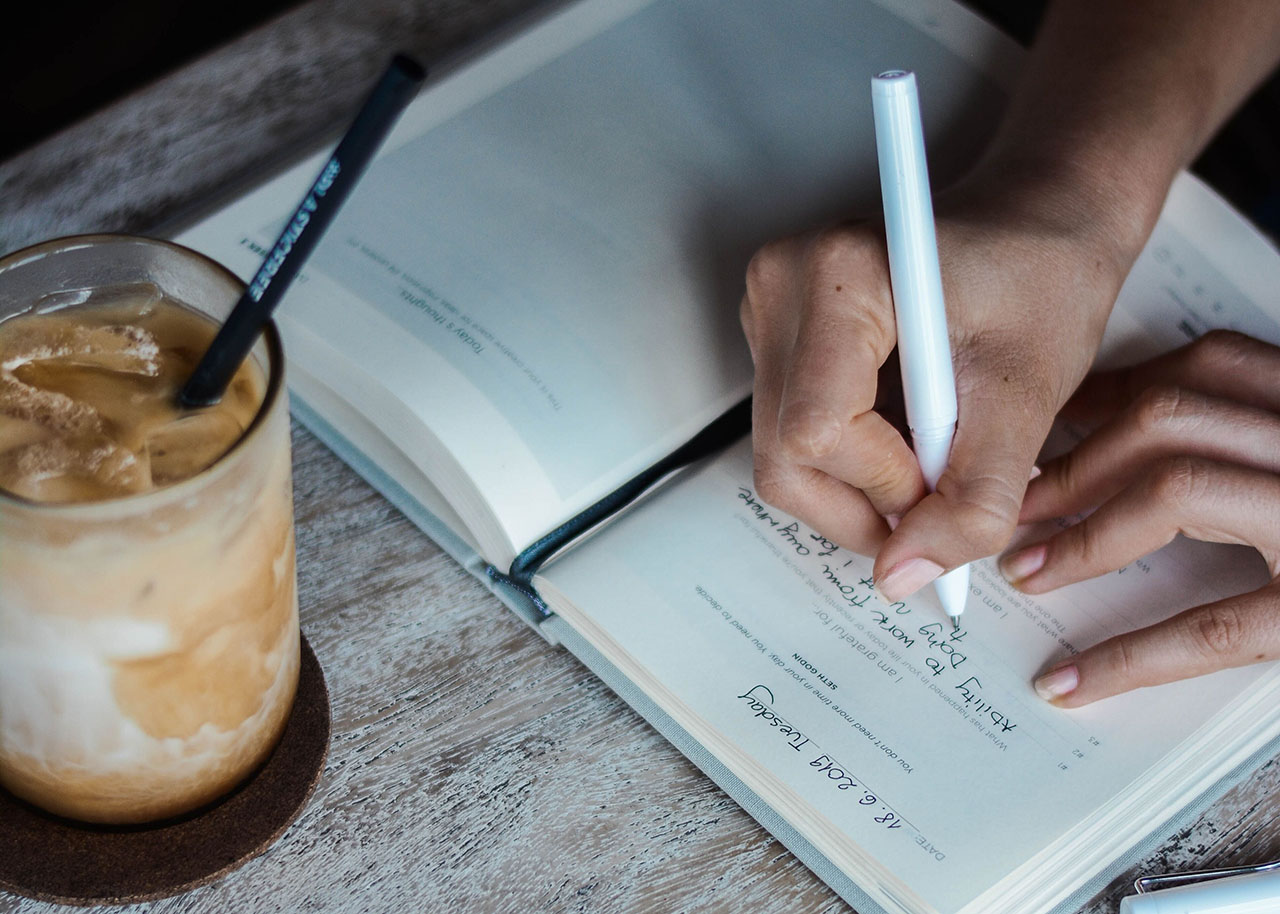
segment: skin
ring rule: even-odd
[[[1109,639],[1045,671],[1035,682],[1041,696],[1062,707],[1076,707],[1122,691],[1280,657],[1280,451],[1280,348],[1232,332],[1215,331],[1188,347],[1139,366],[1091,376],[1067,406],[1073,418],[1097,428],[1069,454],[1047,463],[1029,487],[1019,519],[1030,522],[1091,510],[1082,521],[1040,543],[1031,544],[1001,559],[1001,571],[1023,592],[1035,594],[1111,571],[1164,545],[1180,534],[1198,540],[1254,546],[1266,562],[1271,580],[1258,590],[1188,609],[1160,623]]]
[[[941,572],[1004,549],[1018,523],[1036,457],[1055,416],[1086,376],[1120,285],[1153,228],[1172,180],[1276,61],[1280,45],[1280,4],[1270,0],[1065,0],[1052,6],[1001,127],[973,171],[934,199],[960,416],[948,470],[928,495],[909,445],[884,407],[896,340],[883,231],[879,224],[847,223],[777,240],[759,250],[749,265],[740,316],[756,367],[753,430],[755,485],[762,498],[800,518],[842,546],[873,556],[878,591],[892,602],[926,586]],[[1152,682],[1151,668],[1160,668],[1162,681],[1208,672],[1168,632],[1123,645],[1141,652],[1137,660],[1100,645],[1077,662],[1075,688],[1054,698],[1060,704],[1079,704]],[[1140,513],[1129,520],[1154,547],[1169,520]],[[1045,589],[1067,582],[1066,566],[1046,562]],[[1100,451],[1125,448],[1119,432],[1093,446]],[[1251,628],[1241,638],[1268,656]]]

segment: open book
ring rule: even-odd
[[[296,414],[547,638],[572,650],[862,913],[1014,914],[1076,910],[1130,860],[1256,765],[1280,733],[1279,671],[1260,665],[1117,697],[1074,713],[1040,702],[1028,683],[1048,660],[1200,601],[1261,582],[1266,570],[1252,551],[1181,542],[1120,572],[1034,600],[1009,589],[989,562],[975,565],[969,610],[955,633],[930,593],[887,607],[871,595],[869,563],[759,500],[752,486],[745,408],[752,368],[736,322],[746,257],[767,238],[879,206],[869,78],[898,66],[918,72],[934,177],[940,184],[972,160],[996,121],[1019,51],[1003,36],[947,0],[798,0],[784,4],[713,0],[589,0],[566,6],[435,83],[415,102],[280,309]],[[1280,343],[1278,312],[1265,291],[1280,287],[1280,256],[1210,191],[1184,176],[1119,300],[1102,358],[1130,362],[1225,325]],[[317,155],[185,232],[178,238],[249,276],[321,163]]]

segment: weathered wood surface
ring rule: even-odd
[[[132,910],[153,912],[360,911],[842,911],[844,904],[566,652],[551,649],[304,430],[295,431],[295,488],[303,626],[325,670],[333,704],[333,739],[324,777],[309,808],[274,848],[217,884]],[[315,0],[0,166],[0,251],[72,231],[153,231],[343,124],[391,49],[405,49],[431,59],[483,38],[536,5],[530,0]],[[1144,872],[1280,858],[1280,831],[1275,824],[1280,768],[1273,760],[1136,868]],[[1113,913],[1132,872],[1083,909],[1090,914]],[[0,914],[47,912],[57,907],[0,893]]]

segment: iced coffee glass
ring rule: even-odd
[[[156,308],[178,307],[203,314],[204,343],[179,333],[176,356],[196,357],[244,288],[226,269],[191,251],[168,243],[124,236],[82,236],[42,244],[0,259],[0,473],[0,547],[0,784],[15,795],[59,815],[100,823],[136,823],[176,816],[205,805],[233,789],[267,758],[282,733],[298,685],[299,649],[288,421],[281,346],[274,327],[268,326],[229,392],[246,408],[243,429],[214,414],[186,413],[149,418],[142,432],[126,434],[124,443],[93,444],[144,406],[158,356],[168,342],[116,315],[90,320],[93,313],[138,307],[154,322]],[[31,316],[55,319],[4,344],[4,330]]]

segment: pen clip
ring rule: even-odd
[[[1280,860],[1267,863],[1193,871],[1141,877],[1134,881],[1135,892],[1142,894],[1179,886],[1205,882],[1228,877],[1280,869]]]

